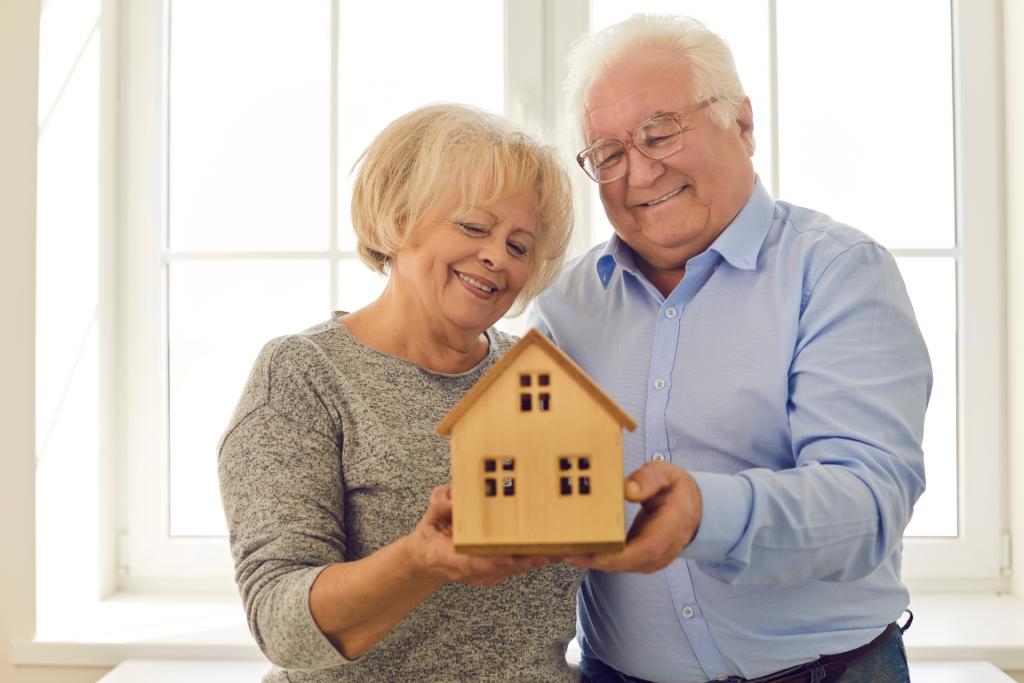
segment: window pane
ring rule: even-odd
[[[387,283],[387,278],[379,275],[372,271],[357,259],[341,260],[338,265],[338,289],[337,294],[338,310],[351,313],[367,305],[379,297]]]
[[[300,331],[329,318],[329,262],[325,260],[299,260],[213,261],[172,262],[169,271],[169,324],[171,535],[218,535],[226,533],[216,477],[216,445],[226,426],[259,351],[272,338]]]
[[[329,246],[330,170],[331,9],[329,0],[173,0],[171,8],[169,127],[169,247],[178,251],[299,250],[325,249]]]
[[[338,157],[339,161],[339,248],[354,250],[354,236],[350,227],[349,212],[351,179],[348,172],[369,143],[391,121],[409,111],[432,102],[449,101],[471,104],[501,114],[504,108],[504,3],[500,0],[450,0],[444,3],[414,2],[407,0],[380,0],[373,2],[340,0]]]
[[[905,257],[897,260],[928,348],[934,375],[933,386],[925,423],[924,447],[927,483],[927,489],[915,507],[915,514],[904,535],[909,536],[957,536],[957,444],[956,267],[954,258],[922,257]]]
[[[788,201],[822,211],[869,234],[889,248],[947,248],[955,244],[951,28],[950,3],[913,0],[873,0],[837,2],[814,0],[777,0],[780,155],[780,194]]]
[[[768,3],[764,0],[735,0],[729,3],[718,0],[695,0],[682,4],[674,0],[592,0],[592,28],[596,31],[623,20],[635,13],[685,14],[701,21],[727,41],[733,53],[737,69],[746,94],[751,99],[755,122],[755,139],[758,144],[753,160],[756,171],[765,187],[772,191],[771,139]],[[600,201],[595,183],[592,189],[595,244],[607,240],[613,232]]]

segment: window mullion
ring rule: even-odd
[[[332,0],[331,11],[331,58],[330,109],[330,244],[329,248],[330,270],[329,280],[330,286],[329,298],[331,311],[338,310],[338,267],[339,255],[338,250],[339,206],[338,185],[340,176],[338,170],[338,138],[339,90],[338,86],[339,70],[339,43],[340,0]]]
[[[771,185],[769,189],[773,197],[778,199],[780,195],[780,177],[779,150],[778,63],[776,5],[776,0],[768,0],[769,63],[769,92],[770,124],[770,155]]]

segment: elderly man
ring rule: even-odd
[[[578,161],[597,186],[615,236],[575,261],[560,282],[538,299],[531,322],[570,355],[640,423],[625,440],[627,511],[631,530],[627,549],[618,555],[569,558],[590,571],[578,597],[583,676],[595,682],[827,681],[884,683],[909,680],[898,619],[908,605],[909,593],[900,580],[901,536],[925,484],[921,439],[931,380],[929,357],[893,256],[868,236],[817,212],[772,199],[753,172],[753,114],[725,42],[692,19],[637,15],[579,43],[570,59],[569,88],[583,137]]]

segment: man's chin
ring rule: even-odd
[[[684,266],[687,260],[704,251],[714,239],[708,240],[703,226],[694,227],[684,226],[669,228],[660,226],[644,228],[626,238],[619,233],[620,237],[638,254],[651,264],[660,267],[656,264],[678,264],[674,267]]]

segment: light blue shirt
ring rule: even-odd
[[[531,320],[602,386],[639,424],[624,440],[625,471],[630,473],[651,459],[663,459],[692,473],[700,490],[704,510],[697,536],[670,567],[650,575],[590,572],[579,594],[579,640],[584,653],[629,674],[661,683],[711,681],[724,674],[751,678],[866,644],[902,613],[910,597],[900,580],[901,536],[926,485],[921,440],[932,375],[928,354],[894,258],[871,238],[820,213],[772,199],[758,180],[747,204],[708,250],[688,261],[684,278],[666,299],[635,267],[632,250],[616,236],[574,261],[560,281],[537,300]],[[627,526],[639,508],[627,503]]]

